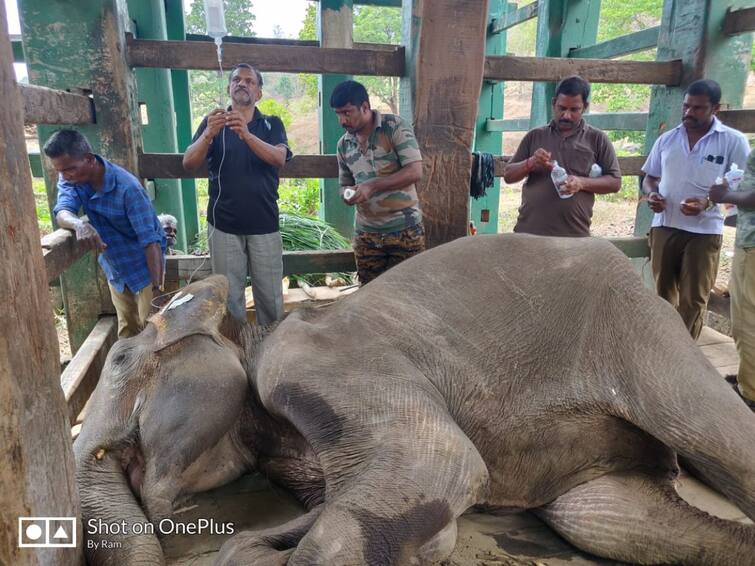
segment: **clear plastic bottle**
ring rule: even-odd
[[[594,178],[601,177],[603,173],[602,169],[600,165],[596,163],[594,163],[591,167],[589,175],[589,177]]]
[[[728,172],[724,176],[728,184],[729,190],[734,191],[738,190],[738,188],[744,176],[744,171],[740,169],[736,163],[732,163]],[[730,204],[721,204],[721,211],[725,218],[730,218],[738,215],[738,211],[736,205]]]
[[[551,171],[551,176],[554,186],[559,197],[562,199],[572,198],[573,194],[562,194],[560,189],[562,185],[566,182],[568,175],[565,169],[560,166],[557,161],[553,161],[553,168]]]

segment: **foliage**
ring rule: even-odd
[[[320,184],[319,179],[297,179],[283,179],[280,184],[279,189],[279,207],[281,211],[309,216],[317,216],[320,204]]]
[[[32,183],[39,229],[42,236],[51,233],[53,229],[51,218],[51,214],[47,198],[45,183],[43,179],[33,178]]]
[[[304,19],[302,23],[302,27],[298,35],[300,40],[318,40],[317,25],[317,5],[311,2],[307,7]],[[304,85],[306,95],[317,101],[318,96],[318,75],[312,74],[302,74],[298,76]]]
[[[288,130],[293,120],[293,116],[285,106],[279,102],[271,98],[266,98],[257,103],[257,106],[262,113],[266,115],[270,115],[279,117],[283,123],[284,127]]]
[[[371,43],[401,44],[401,10],[397,8],[372,6],[354,6],[354,42]],[[390,108],[391,113],[398,114],[400,77],[386,77],[360,76],[355,79],[363,83],[372,97],[376,97],[384,104]]]

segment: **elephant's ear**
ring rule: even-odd
[[[156,333],[153,347],[154,351],[158,351],[191,335],[200,334],[208,335],[217,339],[220,335],[219,327],[227,313],[228,281],[224,276],[215,275],[190,285],[184,288],[172,298],[171,302],[149,319],[150,324],[154,326]]]

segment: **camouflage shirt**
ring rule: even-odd
[[[345,133],[338,142],[337,157],[339,168],[339,181],[342,188],[361,183],[373,178],[391,175],[410,163],[422,160],[421,155],[411,127],[400,116],[373,111],[375,127],[369,137],[366,149],[362,150],[355,134]],[[358,204],[355,225],[357,231],[370,232],[391,232],[400,231],[418,224],[422,218],[415,185],[412,184],[401,189],[373,194],[368,201]]]
[[[735,246],[741,248],[748,248],[755,247],[755,209],[748,209],[741,207],[737,207],[737,222]],[[744,177],[738,189],[739,192],[755,190],[755,151],[752,151],[749,156]]]

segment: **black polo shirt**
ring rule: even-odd
[[[215,136],[208,151],[207,158],[209,186],[209,199],[207,213],[208,222],[223,232],[241,235],[268,234],[279,230],[278,197],[279,176],[278,169],[264,162],[227,126]],[[263,115],[256,107],[253,119],[247,125],[249,132],[273,146],[280,144],[288,145],[285,129],[279,117]],[[196,142],[206,128],[205,117],[194,135],[192,143]],[[287,150],[286,161],[292,157],[291,151]]]

